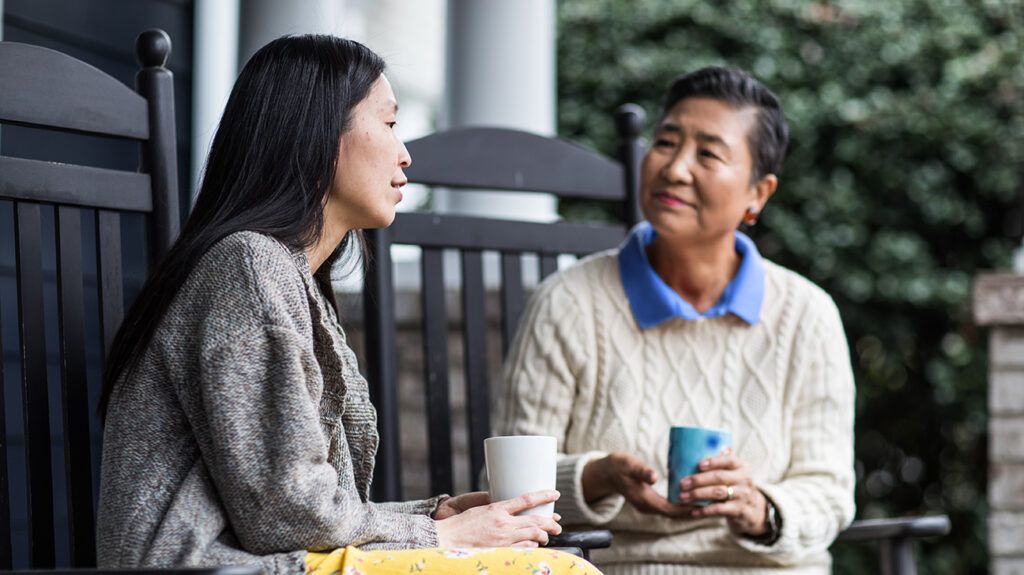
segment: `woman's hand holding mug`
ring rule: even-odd
[[[698,466],[699,472],[680,479],[680,504],[672,503],[652,487],[658,481],[655,469],[631,454],[619,452],[589,462],[584,469],[582,479],[584,497],[591,502],[615,493],[622,494],[639,512],[677,518],[725,517],[733,531],[753,536],[762,535],[767,531],[766,512],[767,500],[763,493],[755,486],[748,466],[734,454],[730,448],[726,448],[719,455],[703,459]],[[693,503],[701,500],[712,501],[703,507]]]
[[[699,472],[680,480],[680,499],[683,503],[701,500],[711,500],[711,503],[703,507],[691,507],[688,516],[693,518],[712,517],[724,517],[734,531],[748,535],[756,536],[764,534],[768,528],[766,520],[767,499],[755,485],[749,467],[727,447],[720,455],[704,459],[699,465]]]
[[[560,515],[516,515],[517,513],[556,501],[560,495],[556,490],[531,492],[508,500],[491,503],[487,492],[476,492],[453,497],[443,502],[434,514],[440,547],[446,548],[471,547],[537,547],[548,543],[549,536],[561,534]]]

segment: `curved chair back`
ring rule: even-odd
[[[18,377],[0,368],[0,431],[8,428],[4,398],[21,397],[23,419],[24,465],[7,469],[9,441],[0,441],[0,569],[12,568],[12,502],[8,497],[11,473],[23,473],[27,518],[29,566],[36,569],[55,566],[55,516],[67,516],[71,562],[74,567],[95,566],[95,514],[99,457],[91,448],[91,438],[99,432],[94,396],[90,398],[85,356],[97,338],[101,342],[100,353],[105,354],[122,320],[124,303],[121,216],[127,213],[145,214],[149,223],[148,254],[151,263],[166,252],[178,233],[179,219],[172,76],[165,66],[172,46],[165,32],[152,29],[139,35],[136,50],[140,66],[134,90],[82,61],[50,49],[13,42],[0,42],[0,120],[2,124],[131,140],[142,145],[137,172],[0,156],[0,202],[12,204],[17,302]],[[47,285],[53,282],[43,264],[44,245],[56,244],[57,310],[45,310]],[[84,264],[94,259],[86,250],[94,251],[99,310],[86,309],[84,277],[94,272]],[[53,213],[55,238],[44,237],[44,216]],[[95,245],[83,245],[83,224],[95,228]],[[60,397],[52,397],[47,380],[60,374]],[[86,317],[99,313],[99,334],[87,330]],[[52,418],[58,418],[63,440],[52,435]],[[48,332],[47,318],[57,314],[56,333]],[[64,469],[63,477],[54,478],[52,469]],[[58,350],[47,346],[48,340],[59,341]]]

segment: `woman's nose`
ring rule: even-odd
[[[399,166],[402,168],[406,168],[410,166],[412,159],[404,143],[405,142],[400,142]]]
[[[686,152],[681,150],[672,157],[665,165],[663,171],[663,177],[668,181],[674,183],[690,183],[692,179],[692,174],[690,168],[691,160]]]

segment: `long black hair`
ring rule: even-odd
[[[115,383],[133,369],[150,342],[158,324],[200,257],[221,239],[237,231],[254,231],[270,235],[296,250],[308,248],[318,240],[324,227],[324,205],[334,178],[341,136],[348,128],[352,110],[361,102],[384,71],[384,61],[360,43],[326,35],[301,35],[278,38],[257,51],[243,68],[232,90],[211,147],[200,191],[193,209],[177,241],[151,273],[119,329],[105,363],[100,412],[104,417]],[[343,252],[357,241],[351,231],[317,273],[317,282],[329,285],[330,268]]]

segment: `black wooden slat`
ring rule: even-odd
[[[621,165],[597,153],[571,142],[508,129],[494,128],[463,128],[432,134],[407,143],[408,151],[417,160],[405,171],[411,182],[455,188],[489,189],[554,193],[563,198],[582,198],[615,201],[622,201],[625,197],[622,186],[623,174]]]
[[[424,369],[424,378],[426,391],[431,487],[432,493],[453,493],[453,484],[448,365],[447,320],[443,271],[443,252],[439,249],[424,249],[422,255],[422,282]]]
[[[395,298],[390,251],[390,229],[378,229],[366,231],[366,239],[371,257],[365,279],[364,297],[365,339],[367,370],[371,399],[377,411],[378,432],[380,437],[372,485],[372,495],[375,501],[397,501],[402,499],[399,414],[395,317]]]
[[[0,171],[4,176],[0,188],[0,198],[16,200],[28,200],[39,203],[49,203],[149,213],[153,208],[149,174],[130,172],[18,158],[0,157]]]
[[[485,294],[483,274],[482,255],[480,251],[467,250],[462,252],[462,305],[463,319],[464,365],[466,381],[468,432],[469,436],[470,476],[471,490],[478,490],[480,473],[484,465],[483,441],[490,436],[489,399],[489,388],[487,364]]]
[[[0,316],[0,570],[10,570],[12,566],[12,557],[9,486],[7,460],[7,449],[8,441],[6,431],[6,403],[5,399],[7,383],[4,376],[4,370],[2,334],[3,321]]]
[[[420,245],[424,247],[533,252],[544,254],[566,254],[585,255],[593,252],[618,246],[628,232],[625,226],[616,224],[592,225],[561,223],[539,223],[424,213],[399,213],[389,230],[394,244]]]
[[[542,255],[539,262],[540,270],[540,277],[542,280],[556,272],[558,268],[557,256],[553,255]]]
[[[88,399],[85,358],[84,301],[83,289],[81,214],[78,208],[61,206],[57,210],[58,245],[57,251],[62,380],[65,466],[68,497],[68,513],[71,530],[70,540],[72,565],[76,567],[95,566],[95,543],[89,421],[91,407]]]
[[[20,312],[19,322],[21,339],[22,377],[26,445],[29,546],[30,566],[34,568],[51,568],[55,566],[53,509],[53,489],[50,448],[50,434],[43,305],[42,250],[41,214],[39,205],[15,203],[18,293]]]
[[[0,43],[0,120],[46,126],[90,133],[145,139],[149,136],[145,100],[108,74],[65,54],[46,48],[13,42]]]
[[[522,279],[521,262],[521,254],[516,252],[501,254],[501,304],[502,346],[502,356],[506,356],[514,338],[516,329],[523,310],[525,298]]]
[[[123,294],[120,214],[99,209],[96,213],[97,247],[97,270],[101,328],[104,347],[103,352],[104,358],[110,350],[114,338],[123,318]]]

